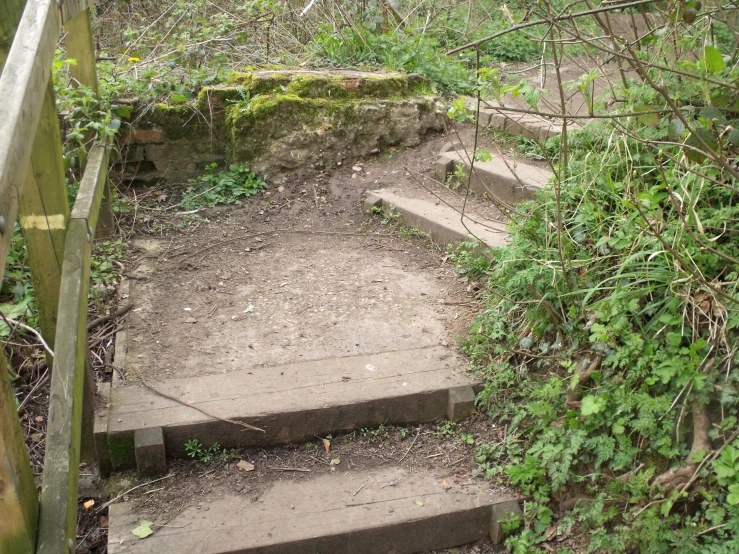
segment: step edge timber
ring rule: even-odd
[[[362,554],[408,554],[468,544],[489,537],[497,545],[504,539],[501,521],[521,512],[518,499],[506,492],[493,492],[483,480],[465,486],[457,484],[448,490],[443,489],[443,474],[421,474],[400,468],[384,467],[312,476],[303,479],[274,482],[255,502],[246,501],[241,495],[229,494],[209,501],[209,510],[203,511],[191,505],[184,508],[164,527],[144,542],[129,533],[142,517],[131,505],[120,503],[110,508],[109,554],[147,554],[155,552],[215,554]]]
[[[380,391],[377,396],[363,400],[359,393],[378,381],[338,383],[327,383],[326,387],[354,387],[346,398],[338,399],[309,398],[305,403],[291,405],[285,408],[271,407],[257,411],[241,408],[249,394],[233,398],[208,398],[192,402],[221,417],[241,421],[260,428],[266,432],[251,431],[223,420],[211,418],[189,407],[161,397],[148,390],[130,385],[128,389],[113,388],[112,404],[116,404],[116,394],[130,394],[139,400],[127,404],[119,399],[119,408],[108,409],[107,444],[111,467],[115,470],[135,468],[135,431],[146,428],[161,426],[167,458],[186,457],[185,442],[196,439],[207,445],[217,442],[225,447],[262,447],[304,442],[322,434],[351,431],[360,428],[391,424],[423,423],[442,419],[456,412],[450,401],[453,392],[461,387],[479,390],[480,380],[459,366],[459,358],[439,359],[439,366],[426,371],[396,374],[389,370],[386,379],[395,388]],[[189,381],[191,387],[199,387],[207,379],[213,387],[220,386],[220,378],[232,376],[232,385],[248,375],[249,369],[225,375],[214,375],[166,381],[175,387]],[[380,354],[376,356],[401,356],[408,352],[415,355],[424,364],[421,352],[432,358],[448,350],[443,347],[434,347]],[[305,389],[268,393],[275,394],[310,395],[319,385],[313,384]],[[353,362],[363,364],[373,356],[346,357]],[[276,367],[278,373],[280,368],[322,363],[315,361]],[[135,423],[123,422],[128,415]],[[408,380],[409,387],[397,386]],[[467,415],[473,412],[467,407]],[[161,387],[161,383],[151,383]]]
[[[486,221],[473,213],[471,217],[476,221],[482,221],[497,228],[495,230],[487,228],[469,219],[464,222],[475,235],[471,234],[459,221],[458,212],[447,206],[438,206],[426,200],[404,197],[400,195],[382,190],[372,190],[367,192],[365,200],[365,213],[371,214],[375,208],[380,208],[388,215],[392,210],[401,215],[406,225],[415,227],[429,234],[431,239],[435,242],[442,245],[456,245],[462,242],[474,242],[479,238],[483,242],[478,249],[480,254],[485,254],[489,248],[497,248],[504,247],[510,239],[503,223]],[[446,221],[438,216],[443,210],[447,216]]]
[[[553,175],[551,171],[526,163],[497,156],[487,162],[475,161],[472,178],[469,182],[470,190],[475,193],[492,198],[493,201],[515,204],[525,200],[531,200],[535,198],[538,191],[542,190]],[[458,166],[463,167],[465,173],[469,174],[471,165],[468,156],[462,152],[448,151],[440,154],[436,167],[437,179],[446,183],[448,176],[456,174]],[[467,178],[461,185],[467,187]]]

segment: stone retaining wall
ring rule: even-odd
[[[206,165],[215,162],[240,162],[274,182],[291,173],[312,173],[335,165],[344,160],[376,153],[386,146],[416,146],[427,132],[444,130],[447,116],[443,105],[420,76],[389,73],[278,70],[233,74],[227,83],[203,89],[195,102],[173,105],[158,104],[144,116],[132,115],[130,127],[120,138],[122,160],[116,167],[123,180],[134,184],[181,183],[203,171]]]

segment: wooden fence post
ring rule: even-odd
[[[0,553],[33,554],[35,546],[38,516],[38,500],[22,429],[18,417],[15,400],[9,378],[9,367],[4,352],[0,351],[0,538]]]
[[[65,235],[69,212],[60,131],[52,80],[50,77],[34,139],[30,164],[27,169],[19,205],[21,226],[27,246],[29,263],[39,312],[39,326],[44,337],[53,349],[54,344]],[[11,44],[25,4],[25,0],[0,0],[0,69],[4,66]]]
[[[34,140],[31,159],[19,205],[20,221],[28,252],[28,258],[39,314],[39,324],[42,334],[52,348],[55,340],[62,263],[64,256],[65,235],[69,217],[69,209],[63,157],[61,147],[61,137],[52,79],[50,78]]]
[[[66,331],[57,342],[55,366],[51,382],[51,396],[39,524],[37,554],[59,554],[58,546],[74,539],[77,519],[78,467],[80,455],[87,358],[87,303],[90,275],[90,248],[97,224],[102,193],[107,175],[108,156],[105,144],[92,148],[69,223],[65,253],[58,326]]]
[[[88,8],[64,24],[67,35],[66,40],[68,57],[76,60],[76,65],[69,68],[73,79],[80,84],[89,87],[98,95],[99,89],[96,68],[96,57],[90,17],[90,9]],[[99,224],[97,233],[98,237],[108,237],[114,235],[115,229],[110,184],[106,181],[104,194],[101,207]]]

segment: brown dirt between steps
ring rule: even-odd
[[[138,376],[154,379],[218,373],[241,368],[411,348],[424,344],[458,345],[457,336],[463,334],[476,313],[469,285],[451,270],[443,250],[425,241],[401,238],[379,219],[368,221],[362,210],[363,193],[389,184],[412,197],[427,194],[415,177],[432,178],[438,151],[449,136],[436,135],[416,149],[391,152],[380,158],[354,162],[329,175],[319,175],[306,182],[297,179],[246,200],[244,207],[211,211],[219,221],[210,223],[190,221],[184,229],[170,228],[155,239],[156,249],[148,252],[144,248],[153,241],[138,239],[140,256],[126,273],[134,278],[131,295],[136,306],[128,318],[129,354],[126,370],[129,380]],[[483,199],[471,198],[470,207],[499,220],[504,217]],[[443,186],[436,194],[454,196]],[[243,313],[251,304],[253,312]]]
[[[299,481],[320,475],[395,466],[414,472],[429,473],[455,487],[483,483],[495,492],[515,497],[514,492],[493,481],[485,480],[473,458],[474,446],[465,442],[464,435],[472,435],[477,443],[497,443],[505,439],[505,430],[494,426],[486,416],[479,415],[458,425],[441,422],[406,427],[384,426],[377,429],[365,429],[330,438],[330,454],[326,453],[321,437],[307,444],[265,449],[239,449],[232,451],[229,462],[214,461],[208,462],[182,460],[170,462],[170,477],[140,488],[124,497],[122,501],[131,502],[142,519],[148,519],[156,524],[165,524],[186,508],[191,506],[208,511],[208,504],[220,496],[237,494],[250,502],[258,502],[262,494],[278,481]],[[503,553],[507,550],[486,540],[471,545],[435,551],[439,554]],[[115,477],[108,487],[120,493],[135,485],[135,474],[129,473]],[[241,459],[255,465],[254,471],[245,472],[236,466]],[[332,467],[331,459],[341,461]]]

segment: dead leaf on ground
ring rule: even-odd
[[[95,505],[95,500],[93,499],[91,499],[83,503],[83,506],[86,510],[90,508]]]
[[[448,490],[452,488],[452,486],[447,480],[443,480],[442,483],[442,487],[446,490]]]
[[[141,539],[143,539],[153,534],[153,530],[151,528],[153,522],[147,520],[143,520],[139,522],[139,526],[131,530],[133,534]]]
[[[328,457],[330,454],[330,446],[331,444],[329,440],[324,438],[321,438],[326,454]]]
[[[165,201],[168,197],[169,196],[165,193],[161,191],[153,191],[153,196],[156,202],[161,203]]]
[[[335,458],[330,461],[330,465],[333,466],[339,465],[340,464],[340,460],[339,458]]]
[[[415,500],[415,504],[418,506],[424,506],[424,502],[421,500]]]
[[[249,472],[254,470],[255,466],[252,464],[244,460],[241,460],[236,464],[238,468],[244,471]]]
[[[197,323],[197,319],[196,319],[192,317],[187,317],[189,318],[184,318],[183,321],[184,323],[188,323],[192,324]]]

